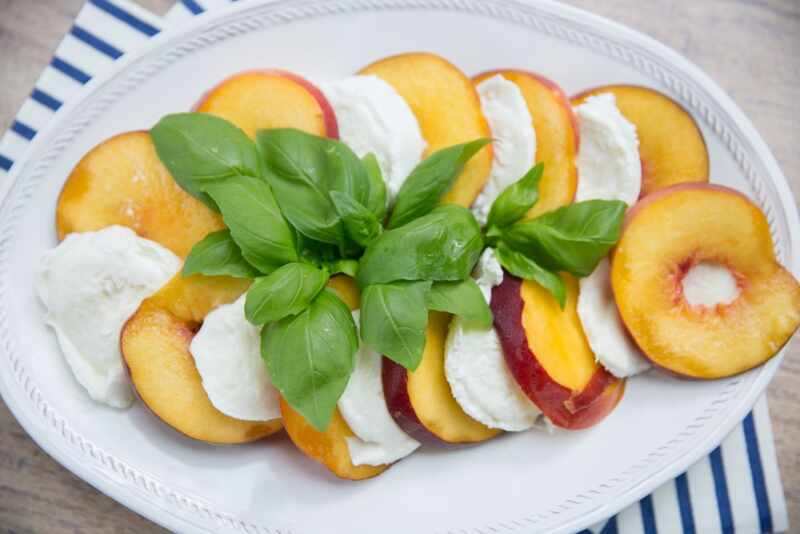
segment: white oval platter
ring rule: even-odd
[[[173,530],[182,532],[337,533],[406,533],[573,532],[608,517],[675,476],[713,448],[749,410],[775,372],[781,358],[745,375],[713,382],[684,381],[653,373],[631,380],[619,409],[595,429],[574,433],[506,435],[480,446],[456,448],[427,447],[377,478],[357,483],[338,480],[296,451],[285,436],[244,446],[218,447],[189,441],[166,427],[139,404],[124,413],[91,402],[69,373],[51,333],[43,326],[31,275],[40,253],[56,244],[53,212],[59,190],[74,163],[93,145],[121,131],[149,128],[162,114],[189,109],[206,88],[242,69],[276,67],[295,71],[317,80],[344,76],[383,56],[417,49],[443,54],[469,75],[501,66],[536,71],[560,83],[569,94],[604,83],[645,84],[670,94],[689,110],[700,124],[711,154],[712,181],[737,188],[755,199],[768,216],[780,260],[797,274],[800,266],[798,216],[789,187],[768,149],[751,124],[721,89],[683,57],[650,39],[616,23],[556,3],[503,0],[290,0],[246,3],[196,18],[181,30],[161,33],[142,52],[124,57],[109,75],[91,81],[80,98],[62,109],[47,131],[40,132],[26,159],[15,166],[12,186],[0,213],[0,393],[17,418],[37,443],[67,468],[128,507]]]

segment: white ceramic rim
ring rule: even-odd
[[[147,56],[190,34],[202,34],[213,31],[223,20],[236,18],[240,13],[270,8],[299,10],[316,5],[317,15],[365,10],[437,9],[475,12],[490,16],[503,17],[507,9],[548,20],[553,23],[579,28],[587,36],[565,33],[556,37],[589,46],[597,46],[591,40],[594,27],[614,34],[614,42],[604,35],[610,46],[628,46],[666,62],[709,95],[723,114],[731,118],[735,136],[747,141],[753,148],[752,159],[762,164],[765,170],[764,183],[753,184],[759,197],[759,187],[773,187],[781,205],[788,238],[788,250],[777,247],[778,256],[796,276],[800,270],[800,220],[792,192],[774,157],[752,124],[726,94],[703,72],[675,51],[632,29],[585,11],[548,0],[326,0],[263,0],[231,5],[195,18],[179,28],[164,30],[136,52],[126,54],[105,74],[92,79],[72,101],[61,108],[45,130],[40,131],[26,154],[33,154],[52,141],[75,109],[85,103],[98,89]],[[0,371],[0,394],[16,418],[38,445],[64,466],[99,490],[140,514],[169,529],[183,532],[188,528],[203,532],[217,531],[221,528],[248,533],[253,526],[225,513],[201,509],[189,498],[164,488],[155,488],[155,493],[179,505],[175,511],[149,494],[154,488],[135,486],[136,472],[123,482],[96,467],[70,448],[77,440],[83,449],[82,438],[71,433],[68,441],[65,435],[43,427],[41,417],[52,417],[52,408],[32,397],[40,394],[36,388],[28,389],[29,397],[13,395],[11,388],[19,385],[22,365],[17,365],[10,371]],[[752,407],[774,375],[783,358],[782,353],[762,368],[748,391],[697,448],[686,452],[666,467],[652,473],[644,482],[629,488],[612,502],[605,503],[559,527],[558,532],[576,531],[603,520],[652,492],[655,488],[677,476],[719,444]],[[26,156],[17,161],[1,190],[0,220],[9,219],[9,200],[20,185],[17,179],[35,163]],[[113,458],[109,467],[115,472],[132,469],[123,464],[116,465]],[[618,47],[606,53],[619,56],[626,51]],[[775,224],[774,215],[766,211],[774,232]],[[258,532],[275,532],[267,527],[258,526]],[[737,155],[737,162],[744,166],[745,155]],[[194,511],[196,520],[179,509]],[[211,529],[209,518],[218,526]],[[6,342],[1,351],[9,353]]]

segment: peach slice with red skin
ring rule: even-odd
[[[445,342],[452,315],[440,312],[430,312],[426,334],[426,342],[422,359],[416,370],[411,371],[384,357],[383,370],[384,393],[390,413],[401,428],[408,433],[421,438],[431,435],[442,441],[450,443],[471,443],[485,441],[499,434],[500,430],[490,428],[468,416],[461,408],[453,396],[446,378],[444,370]]]
[[[613,254],[611,276],[613,290],[620,314],[628,330],[645,355],[656,365],[680,375],[706,379],[721,378],[741,373],[761,364],[776,354],[800,325],[800,286],[794,276],[777,262],[767,219],[757,206],[741,193],[719,185],[683,184],[658,191],[638,203],[628,213],[621,238]],[[738,295],[730,303],[711,306],[690,305],[683,292],[683,278],[692,267],[702,263],[721,265],[731,271],[738,287]]]
[[[427,143],[425,157],[440,149],[481,138],[491,138],[491,132],[482,112],[479,97],[470,80],[456,67],[442,57],[429,53],[407,53],[385,58],[369,65],[361,70],[359,74],[377,76],[392,86],[409,105],[417,119],[424,139]],[[488,144],[469,160],[449,191],[443,196],[442,203],[453,203],[468,207],[472,204],[488,180],[492,162],[492,149]]]
[[[273,69],[247,71],[231,76],[204,94],[194,109],[199,112],[211,113],[232,122],[253,139],[259,129],[282,128],[296,128],[312,134],[338,139],[338,127],[333,109],[320,90],[309,81],[293,73],[281,70]]]
[[[225,228],[221,217],[180,188],[159,159],[149,133],[144,131],[134,131],[117,135],[92,148],[79,162],[70,174],[59,196],[56,208],[56,226],[59,239],[63,239],[68,233],[94,231],[113,225],[121,225],[131,228],[140,236],[161,244],[179,256],[186,257],[194,244],[209,233]]]
[[[189,348],[191,341],[207,313],[218,306],[234,301],[246,290],[249,281],[223,277],[207,277],[199,275],[184,277],[179,273],[159,291],[144,301],[124,327],[120,339],[121,352],[136,392],[145,405],[161,420],[179,432],[191,438],[211,443],[224,444],[245,443],[266,437],[280,430],[282,426],[279,419],[268,421],[244,421],[226,415],[213,406],[204,389]]]
[[[572,430],[588,428],[603,420],[616,406],[623,395],[625,382],[613,376],[596,362],[585,338],[576,310],[578,284],[574,278],[564,275],[567,288],[567,302],[563,311],[549,293],[535,282],[522,280],[506,273],[502,283],[493,289],[491,303],[495,326],[508,366],[516,380],[526,394],[555,426]]]
[[[531,114],[537,142],[536,161],[544,163],[544,172],[539,187],[540,198],[528,214],[530,218],[571,203],[574,198],[578,178],[575,161],[579,144],[579,133],[577,120],[567,97],[561,88],[550,80],[535,73],[512,69],[502,69],[479,74],[473,80],[477,84],[495,75],[500,75],[515,84],[519,88]]]
[[[595,88],[582,92],[572,98],[572,106],[580,105],[587,97],[603,93],[611,93],[615,95],[617,105],[621,112],[636,128],[640,144],[639,148],[642,167],[642,180],[641,197],[663,188],[680,183],[707,183],[709,179],[709,156],[703,135],[691,114],[679,104],[661,92],[645,87],[633,85],[610,85]]]
[[[337,408],[327,429],[323,432],[317,430],[298,412],[291,407],[285,400],[281,399],[280,406],[284,427],[295,446],[307,456],[319,462],[340,478],[351,480],[359,480],[374,477],[386,470],[391,465],[353,465],[346,439],[355,435]],[[358,309],[360,305],[360,293],[353,279],[344,275],[333,276],[328,284],[351,309]]]

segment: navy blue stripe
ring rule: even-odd
[[[36,88],[34,88],[31,94],[31,98],[35,101],[53,111],[57,111],[61,106],[62,102],[45,92]]]
[[[204,12],[206,10],[194,0],[181,0],[183,4],[192,14],[196,15]]]
[[[652,498],[649,494],[639,502],[644,534],[657,534],[657,529],[655,519],[654,507],[653,506]]]
[[[588,530],[589,529],[585,529],[576,533],[577,534],[593,534],[592,531]]]
[[[696,533],[688,479],[685,472],[675,479],[676,490],[678,499],[681,521],[684,534],[694,534]]]
[[[612,516],[604,526],[600,532],[600,534],[618,534],[617,520],[616,516]]]
[[[1,168],[6,171],[10,170],[14,162],[10,159],[0,154],[0,168]]]
[[[12,122],[10,129],[16,133],[29,141],[33,139],[37,133],[34,129],[27,125],[19,121],[16,120]]]
[[[751,411],[744,419],[743,424],[747,453],[750,465],[753,485],[759,516],[760,525],[762,534],[772,532],[773,528],[771,513],[759,447],[753,415]]]
[[[722,459],[721,448],[718,447],[711,452],[710,457],[711,466],[721,526],[721,530],[723,534],[734,534],[732,513],[725,474],[725,470]]]
[[[123,52],[104,40],[89,32],[78,25],[74,25],[69,32],[75,37],[93,48],[115,60],[122,56]]]
[[[51,61],[51,66],[71,78],[82,84],[86,84],[91,78],[91,76],[80,69],[56,56],[55,55]]]
[[[159,33],[158,29],[150,24],[120,8],[108,0],[89,0],[90,3],[98,8],[146,35],[153,36]]]

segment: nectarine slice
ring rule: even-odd
[[[61,192],[56,209],[56,224],[59,239],[63,239],[68,233],[94,231],[113,225],[121,225],[131,228],[140,236],[154,241],[166,247],[178,256],[185,257],[195,243],[210,233],[225,228],[221,217],[196,199],[181,189],[160,161],[148,132],[136,131],[117,135],[96,146],[83,157],[70,174]]]
[[[609,85],[588,90],[573,97],[572,102],[574,106],[580,105],[587,97],[603,93],[611,93],[615,95],[617,106],[625,117],[636,127],[642,164],[642,181],[641,198],[655,191],[678,183],[697,182],[706,183],[709,179],[709,156],[703,135],[691,114],[676,102],[664,94],[646,87],[631,85]]]
[[[800,286],[794,276],[776,261],[768,221],[758,207],[742,194],[724,187],[699,184],[684,184],[662,190],[641,201],[629,212],[622,236],[613,255],[611,277],[615,298],[623,321],[642,351],[657,365],[681,375],[709,379],[729,376],[751,369],[775,355],[800,325]],[[719,283],[717,302],[692,303],[685,284],[699,266],[708,284]],[[728,270],[730,283],[718,279],[720,267]],[[729,285],[737,286],[731,294]]]
[[[214,114],[232,122],[253,139],[259,129],[282,128],[289,127],[299,129],[315,135],[338,138],[338,128],[333,110],[321,91],[308,81],[290,72],[278,70],[255,70],[241,73],[228,78],[206,93],[196,107],[196,111]]]
[[[249,281],[225,277],[208,277],[197,275],[186,277],[178,274],[164,287],[145,301],[125,325],[120,340],[123,357],[128,368],[135,390],[146,406],[159,418],[173,428],[189,437],[206,442],[222,444],[242,443],[256,440],[277,432],[281,427],[280,419],[263,422],[245,421],[225,415],[214,407],[206,393],[189,348],[193,337],[207,313],[218,306],[232,302],[246,290]]]
[[[426,156],[440,149],[481,138],[492,137],[488,125],[482,113],[479,97],[470,80],[456,67],[443,58],[432,53],[406,53],[382,59],[362,69],[359,73],[375,75],[387,82],[406,100],[419,123],[422,134],[427,143]],[[471,205],[485,185],[491,171],[492,155],[491,146],[487,145],[469,160],[449,191],[442,200],[446,203],[454,203],[467,207]]]
[[[576,119],[566,95],[557,84],[537,74],[525,71],[505,69],[483,73],[473,78],[476,84],[486,79],[499,74],[519,87],[531,115],[536,136],[536,162],[544,162],[544,171],[539,187],[539,200],[529,213],[530,218],[571,203],[575,194],[578,179],[575,161],[578,148],[578,131]]]
[[[596,362],[584,335],[576,309],[578,282],[570,275],[563,275],[567,290],[567,300],[563,310],[549,292],[534,281],[522,281],[506,272],[502,283],[493,289],[491,303],[495,325],[509,368],[522,389],[553,424],[566,429],[583,429],[598,423],[614,409],[624,393],[624,381],[613,376]]]
[[[454,443],[469,443],[485,441],[499,434],[502,430],[490,428],[472,418],[465,413],[453,396],[444,369],[445,344],[452,315],[440,312],[430,312],[426,334],[426,342],[422,360],[416,370],[409,371],[385,357],[383,374],[384,390],[389,409],[396,421],[407,433],[419,435],[422,430],[445,442]]]
[[[344,479],[353,480],[360,480],[377,476],[387,469],[389,465],[372,466],[368,465],[353,465],[351,459],[346,438],[355,436],[337,409],[334,414],[328,427],[324,433],[317,430],[300,414],[288,405],[285,400],[281,398],[280,405],[284,426],[294,444],[307,456],[321,463],[337,476]]]

